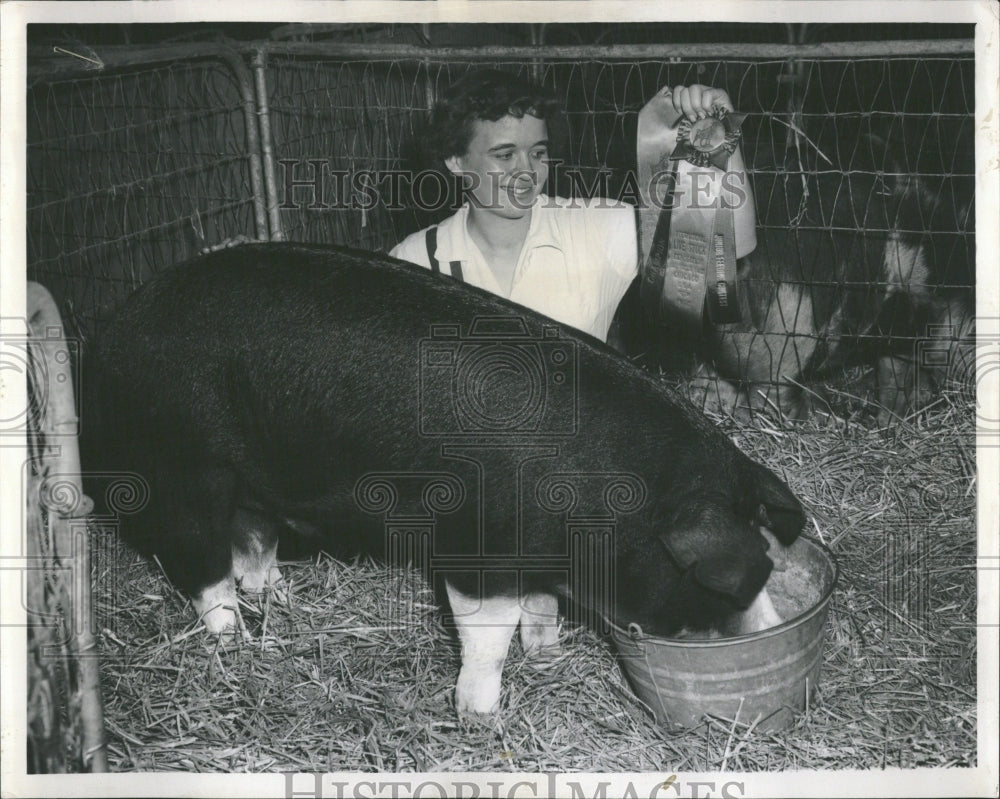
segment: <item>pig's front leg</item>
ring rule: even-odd
[[[459,591],[446,581],[446,587],[460,642],[462,663],[456,689],[456,707],[459,714],[492,713],[498,709],[500,695],[502,670],[512,636],[521,616],[521,608],[518,596],[487,597],[469,596]]]

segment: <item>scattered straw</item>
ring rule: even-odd
[[[292,587],[288,599],[247,597],[241,609],[251,639],[214,641],[201,634],[189,603],[169,586],[155,567],[139,560],[102,532],[95,575],[111,768],[115,770],[175,770],[204,772],[357,771],[769,771],[793,769],[972,766],[976,763],[976,656],[974,426],[971,409],[948,401],[886,433],[865,422],[866,410],[850,405],[797,427],[754,426],[718,419],[740,447],[781,474],[808,506],[815,528],[840,559],[841,577],[829,618],[822,677],[815,700],[790,730],[774,733],[753,727],[754,719],[707,719],[687,733],[661,730],[628,688],[611,645],[587,629],[563,629],[561,653],[526,660],[515,637],[505,670],[501,713],[483,724],[460,721],[454,712],[453,689],[459,665],[458,649],[434,607],[433,595],[415,574],[394,572],[368,562],[345,564],[324,557],[283,567]]]

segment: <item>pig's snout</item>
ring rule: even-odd
[[[739,615],[738,625],[739,629],[738,634],[746,634],[763,631],[782,624],[784,621],[778,613],[766,588],[763,588],[749,607]]]

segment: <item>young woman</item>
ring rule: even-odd
[[[549,173],[549,127],[559,109],[554,96],[543,88],[500,70],[477,70],[453,85],[434,109],[430,137],[441,160],[451,172],[464,177],[468,200],[457,212],[439,224],[410,235],[390,251],[393,256],[427,268],[435,269],[519,303],[605,341],[617,306],[638,272],[638,251],[634,207],[604,198],[567,200],[542,193]],[[699,85],[675,88],[670,95],[675,109],[692,121],[707,116],[716,105],[734,110],[726,91]]]

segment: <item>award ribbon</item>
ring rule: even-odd
[[[642,249],[641,299],[646,312],[655,320],[675,318],[700,331],[706,305],[713,324],[740,322],[735,261],[756,247],[755,218],[752,198],[741,159],[733,158],[732,171],[727,171],[737,146],[745,114],[731,113],[718,106],[709,117],[692,122],[682,118],[672,106],[669,89],[663,89],[640,111],[637,148],[640,195],[644,205],[640,210],[640,238]]]

